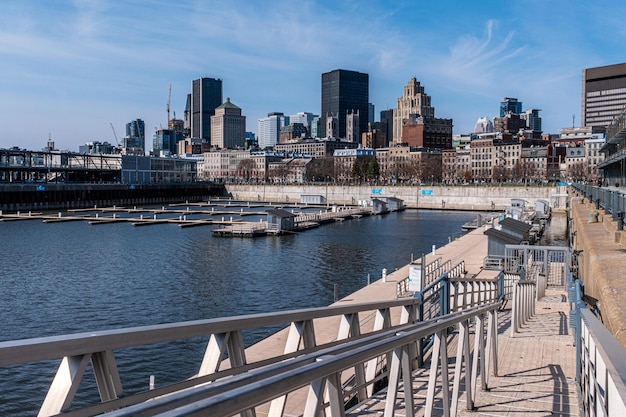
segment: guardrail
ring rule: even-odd
[[[580,312],[580,336],[577,342],[577,356],[580,360],[578,366],[579,370],[578,379],[580,394],[582,401],[582,408],[585,416],[626,416],[626,385],[624,381],[626,377],[626,349],[617,341],[597,318],[589,310],[582,308]]]
[[[427,286],[433,283],[440,277],[445,274],[450,278],[464,277],[467,272],[465,268],[465,263],[463,260],[452,268],[451,259],[441,263],[441,256],[428,264],[421,270],[422,278],[421,286]],[[398,298],[413,296],[415,291],[410,289],[410,277],[407,276],[398,282],[396,288],[396,294]],[[410,266],[415,266],[412,262]]]
[[[339,306],[195,321],[51,337],[0,342],[0,367],[34,363],[48,360],[61,359],[60,364],[39,412],[40,417],[62,413],[74,416],[90,416],[129,406],[209,382],[213,383],[225,377],[233,377],[257,368],[344,344],[387,329],[399,329],[404,325],[411,325],[431,319],[439,319],[453,312],[462,313],[476,306],[497,303],[501,298],[502,277],[492,281],[478,281],[474,279],[452,278],[445,274],[424,289],[417,297],[390,301]],[[209,338],[205,353],[197,374],[190,379],[168,386],[125,396],[121,376],[126,369],[116,361],[114,351],[166,342],[203,337]],[[283,350],[260,362],[248,363],[241,331],[266,327],[273,328],[282,324],[290,325]],[[356,396],[360,402],[372,395],[375,383],[389,376],[389,356],[379,356],[354,366],[354,376],[344,388],[346,400]],[[77,411],[68,412],[78,388],[86,389],[83,378],[90,362],[102,403],[89,406]],[[411,363],[421,364],[426,351],[438,343],[446,343],[431,333],[417,339],[411,350]],[[341,320],[335,340],[319,342],[316,338],[315,326],[323,326],[323,319]],[[270,416],[282,416],[286,398],[277,397],[270,408]]]
[[[91,332],[60,336],[0,342],[0,367],[34,363],[47,360],[62,359],[59,367],[41,407],[40,416],[55,415],[70,407],[83,378],[87,366],[91,361],[102,403],[90,408],[86,415],[94,415],[198,384],[208,382],[246,370],[256,365],[247,363],[242,334],[243,330],[270,328],[285,324],[290,328],[282,356],[279,351],[270,361],[277,361],[294,357],[297,350],[318,349],[329,345],[316,343],[314,321],[336,316],[342,322],[336,339],[343,340],[357,338],[366,333],[417,321],[419,300],[411,299],[299,310],[177,323],[122,329]],[[208,344],[197,374],[192,382],[185,382],[147,392],[125,397],[120,376],[123,372],[115,358],[114,351],[129,348],[187,339],[209,336]],[[359,315],[368,315],[374,318],[373,328],[367,328],[359,319]],[[392,322],[392,311],[396,311],[397,320]],[[368,382],[371,384],[375,376],[369,376]],[[268,364],[264,362],[255,366]]]
[[[606,213],[610,213],[614,220],[618,220],[622,222],[618,227],[623,227],[624,214],[626,213],[626,194],[616,189],[611,189],[604,187],[600,187],[578,183],[575,183],[571,186],[596,205],[596,209],[603,208]]]
[[[505,273],[518,273],[525,280],[545,280],[545,286],[563,287],[567,276],[571,268],[571,249],[568,247],[552,246],[506,245],[505,249],[504,266]]]
[[[388,384],[386,395],[384,416],[393,416],[398,406],[399,382],[403,381],[404,387],[409,387],[411,395],[404,395],[404,413],[413,416],[415,407],[412,393],[411,352],[416,340],[430,336],[435,338],[431,363],[424,415],[431,416],[433,412],[436,395],[442,395],[443,408],[456,414],[459,402],[461,378],[465,383],[466,408],[470,410],[474,408],[475,393],[480,373],[481,389],[488,389],[490,363],[493,363],[494,376],[498,371],[496,348],[498,303],[493,303],[414,325],[407,325],[399,329],[372,335],[282,362],[251,370],[245,373],[209,384],[200,385],[123,409],[109,412],[104,416],[115,417],[142,415],[185,416],[195,415],[226,416],[249,413],[257,406],[304,387],[308,387],[308,397],[302,412],[304,416],[318,416],[323,410],[328,415],[343,416],[345,393],[341,383],[341,372],[382,357],[388,357]],[[453,327],[459,327],[459,338],[454,377],[450,380],[448,373],[448,330]],[[469,322],[475,320],[476,326],[473,352],[470,352]],[[437,378],[437,373],[441,373],[441,384]],[[466,372],[461,375],[462,367]]]
[[[591,311],[587,309],[584,300],[584,287],[581,280],[576,278],[570,273],[567,277],[566,286],[570,308],[569,327],[574,329],[574,341],[576,348],[576,378],[578,385],[578,391],[581,402],[581,410],[584,416],[621,416],[626,415],[626,360],[626,350]]]

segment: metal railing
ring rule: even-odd
[[[506,245],[505,249],[504,266],[505,272],[519,274],[523,280],[545,281],[545,286],[563,287],[565,284],[565,280],[570,271],[571,263],[571,251],[570,247],[548,246],[510,245]],[[540,294],[546,288],[537,288]]]
[[[591,311],[587,309],[584,300],[584,287],[581,280],[575,279],[571,273],[567,275],[566,286],[570,308],[569,326],[574,329],[574,341],[576,348],[576,378],[578,385],[578,392],[581,403],[581,410],[584,416],[621,416],[626,415],[626,356],[626,350]]]
[[[304,416],[318,416],[324,410],[327,416],[344,416],[344,393],[341,382],[341,372],[356,367],[380,357],[389,357],[388,386],[386,392],[384,416],[392,417],[398,407],[399,382],[411,390],[411,395],[404,395],[404,410],[407,415],[413,415],[415,407],[412,393],[412,348],[417,340],[430,336],[435,337],[424,415],[432,416],[436,395],[442,395],[443,407],[455,414],[459,403],[461,378],[466,386],[465,395],[468,409],[473,409],[479,374],[481,389],[488,389],[489,370],[492,363],[495,376],[498,372],[496,349],[498,303],[492,303],[415,325],[408,325],[398,329],[368,336],[359,340],[353,340],[337,346],[300,356],[290,361],[277,363],[209,384],[200,385],[124,409],[108,412],[105,416],[116,417],[141,415],[186,416],[230,416],[235,414],[254,415],[252,411],[255,407],[301,388],[308,388],[308,396],[302,411]],[[451,381],[448,375],[448,330],[458,326],[459,337],[454,376]],[[469,323],[475,319],[476,325],[473,351],[470,350]],[[437,377],[438,372],[443,378],[440,384]],[[461,375],[462,367],[466,372]]]
[[[293,360],[301,355],[341,346],[388,329],[395,334],[406,325],[414,325],[424,321],[441,319],[453,312],[462,314],[476,306],[498,304],[502,279],[489,282],[458,278],[452,279],[445,274],[422,291],[418,297],[398,300],[271,313],[94,332],[61,336],[0,342],[0,367],[34,363],[59,358],[60,364],[39,412],[39,416],[48,416],[63,412],[73,416],[90,416],[139,403],[227,377],[232,378],[260,367],[276,364],[287,359]],[[190,379],[152,390],[125,396],[121,376],[125,370],[116,360],[114,351],[199,337],[208,337],[208,343],[197,374]],[[343,399],[347,401],[354,397],[361,401],[371,396],[376,382],[389,377],[391,351],[386,355],[371,356],[366,362],[354,365],[354,376],[343,387]],[[241,331],[271,327],[287,323],[289,327],[284,346],[271,357],[260,362],[250,363],[247,358]],[[68,412],[78,388],[85,389],[84,377],[90,361],[102,402],[76,411]],[[434,333],[428,333],[418,338],[411,348],[411,360],[420,365],[426,351],[438,343],[443,343]],[[319,342],[316,338],[315,327],[325,326],[323,320],[340,320],[337,336],[331,341]],[[270,416],[282,415],[286,399],[282,396],[274,399],[270,408]]]
[[[601,208],[605,210],[605,212],[611,214],[614,220],[623,219],[626,212],[626,194],[616,189],[611,189],[604,187],[600,187],[578,183],[573,183],[572,187],[595,204],[597,209]]]
[[[452,268],[451,259],[441,263],[441,256],[428,264],[421,270],[422,278],[421,287],[430,285],[443,275],[447,274],[449,278],[453,278],[464,277],[467,272],[465,268],[465,263],[463,260]],[[408,276],[397,282],[396,293],[398,298],[414,296],[415,291],[410,288],[410,277]]]
[[[520,281],[513,283],[513,289],[511,319],[511,334],[513,337],[515,333],[519,332],[521,328],[535,313],[537,283],[532,281]]]
[[[626,416],[626,364],[624,360],[626,356],[626,350],[593,314],[589,310],[582,308],[580,312],[580,335],[577,341],[578,373],[578,381],[584,416]]]

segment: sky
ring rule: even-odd
[[[0,2],[0,148],[18,147],[34,150],[43,149],[50,137],[60,150],[78,151],[78,146],[88,141],[115,142],[112,124],[119,139],[125,134],[125,124],[136,118],[145,120],[148,149],[155,129],[167,126],[167,104],[171,85],[170,117],[182,118],[192,80],[202,77],[222,78],[224,96],[241,108],[249,131],[257,132],[257,120],[271,113],[321,112],[321,74],[338,68],[369,73],[369,99],[375,106],[377,121],[381,110],[394,108],[408,81],[415,76],[430,97],[436,117],[453,119],[454,134],[471,133],[478,117],[497,117],[503,97],[515,97],[523,103],[523,109],[540,109],[544,133],[558,133],[562,128],[580,125],[582,69],[626,62],[626,24],[626,2],[603,0],[455,1],[419,2],[412,0],[334,1],[234,0],[230,1],[146,0],[32,0]]]

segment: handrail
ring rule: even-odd
[[[405,386],[410,379],[407,366],[408,362],[403,356],[407,354],[407,348],[418,339],[438,334],[441,344],[448,328],[457,325],[463,330],[470,319],[477,317],[482,322],[482,316],[489,313],[491,330],[487,332],[487,345],[491,348],[495,347],[495,313],[499,306],[497,302],[414,325],[404,326],[401,330],[389,331],[379,335],[374,335],[299,358],[298,367],[294,369],[288,361],[258,369],[207,385],[202,385],[120,410],[113,411],[104,415],[111,417],[133,416],[138,414],[172,416],[208,415],[215,416],[228,416],[244,412],[268,401],[308,385],[311,393],[307,402],[307,415],[316,415],[323,406],[324,390],[326,390],[330,408],[337,411],[343,408],[343,394],[338,378],[339,372],[383,355],[394,353],[391,365],[390,387],[387,391],[387,406],[391,411],[384,414],[391,415],[396,405],[397,385],[402,370]],[[489,371],[490,353],[481,358],[481,373]],[[426,409],[432,409],[435,390],[434,385],[427,398]],[[463,359],[467,368],[472,368],[471,358],[457,356],[457,367]],[[439,362],[445,360],[447,368],[447,358],[439,357],[439,349],[433,358],[434,367],[440,366]],[[413,408],[412,395],[405,396],[407,408]],[[456,391],[451,398],[458,396],[458,387],[455,380]],[[494,357],[494,373],[497,374],[497,364]],[[484,351],[481,347],[474,355]],[[445,401],[450,401],[449,396],[444,396]],[[449,402],[444,408],[453,406]],[[475,377],[470,383],[476,384]]]
[[[604,187],[600,187],[578,183],[572,184],[572,188],[581,193],[584,197],[588,198],[590,202],[595,203],[596,209],[603,208],[606,212],[611,214],[614,220],[617,219],[623,219],[624,215],[626,212],[626,194],[618,189],[612,189]]]
[[[91,360],[103,403],[87,407],[95,413],[78,415],[93,415],[113,409],[113,403],[126,406],[151,398],[192,386],[188,381],[157,389],[151,397],[148,391],[124,397],[121,381],[113,351],[121,349],[191,338],[211,336],[196,378],[199,383],[213,381],[283,360],[296,358],[295,352],[307,354],[365,337],[387,329],[397,329],[404,324],[412,324],[430,318],[438,318],[451,312],[450,306],[461,305],[453,300],[465,295],[466,290],[460,291],[456,287],[474,288],[466,291],[469,302],[460,308],[465,308],[495,301],[502,285],[501,280],[486,284],[473,279],[448,277],[445,273],[423,290],[419,297],[368,303],[350,304],[203,320],[88,332],[66,335],[0,342],[0,367],[32,363],[54,359],[62,360],[40,412],[41,416],[58,414],[70,406],[83,377],[87,363]],[[282,325],[290,325],[284,352],[275,352],[275,357],[247,364],[241,331],[245,330]],[[357,380],[349,395],[358,395],[360,400],[370,395],[372,383],[385,376],[373,372],[383,369],[383,364],[376,361],[368,364],[366,376],[364,365],[357,372]],[[316,344],[313,320],[339,316],[342,322],[334,341]],[[374,312],[374,327],[362,335],[360,316],[363,312]],[[431,339],[426,345],[421,339],[412,350],[418,363],[436,339]],[[230,371],[226,372],[219,367],[227,351]],[[395,308],[401,310],[401,316],[392,322],[390,311]],[[464,270],[464,264],[459,264],[454,273]],[[69,383],[63,376],[72,373]]]
[[[585,416],[605,415],[610,416],[626,416],[626,386],[625,382],[626,376],[626,350],[594,315],[589,310],[582,308],[580,312],[580,322],[581,328],[580,337],[577,342],[577,356],[580,360],[579,364],[580,372],[578,379],[580,393],[582,401],[582,408]]]
[[[293,310],[192,321],[78,333],[68,335],[43,337],[0,342],[0,367],[29,363],[106,350],[112,350],[171,341],[228,332],[272,326],[294,322],[356,313],[366,311],[411,306],[419,303],[418,299],[409,298],[405,299]]]
[[[109,330],[49,337],[0,342],[0,366],[7,366],[31,363],[52,359],[62,360],[41,408],[39,416],[56,415],[71,406],[74,396],[80,385],[87,365],[90,361],[98,384],[98,390],[104,405],[122,396],[125,401],[132,397],[123,397],[123,388],[113,350],[200,337],[210,336],[197,376],[204,377],[218,372],[225,359],[224,352],[228,353],[229,368],[248,368],[242,334],[242,330],[274,326],[284,324],[290,325],[284,355],[303,349],[314,350],[332,343],[317,345],[312,320],[338,316],[342,321],[337,339],[349,340],[360,337],[362,332],[358,314],[371,311],[375,317],[373,331],[396,327],[400,324],[415,322],[420,301],[415,299],[387,301],[344,305],[242,316]],[[401,308],[401,317],[392,324],[391,308]],[[378,376],[368,374],[366,380],[371,384]],[[256,366],[266,365],[268,361],[264,361]],[[275,352],[277,357],[283,352]]]
[[[448,260],[440,264],[441,256],[429,264],[422,270],[423,278],[422,282],[426,287],[438,281],[442,276],[446,274],[451,278],[460,277],[467,273],[465,266],[465,261],[463,260],[453,267],[451,267],[451,260]],[[409,278],[408,276],[400,280],[396,285],[396,294],[398,298],[409,296],[413,293],[409,289]],[[422,292],[426,290],[425,288]]]

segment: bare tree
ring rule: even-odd
[[[586,163],[582,162],[575,162],[568,167],[568,178],[574,181],[582,181],[588,179],[589,173],[588,167]]]
[[[501,182],[507,179],[507,170],[504,166],[500,165],[498,165],[493,167],[492,178],[492,182]]]
[[[271,167],[269,171],[269,177],[275,182],[280,182],[284,183],[288,181],[287,180],[289,173],[289,169],[286,164],[280,163],[281,164],[276,164]]]
[[[253,159],[247,158],[239,162],[238,167],[238,176],[243,178],[247,181],[252,177],[257,167],[256,163]]]
[[[442,164],[441,157],[429,156],[422,164],[423,168],[421,172],[421,177],[424,182],[429,182],[427,181],[436,182],[440,182],[442,178]]]
[[[335,171],[334,158],[314,158],[311,162],[307,167],[306,175],[308,180],[313,181],[323,181],[327,179],[334,179]]]

